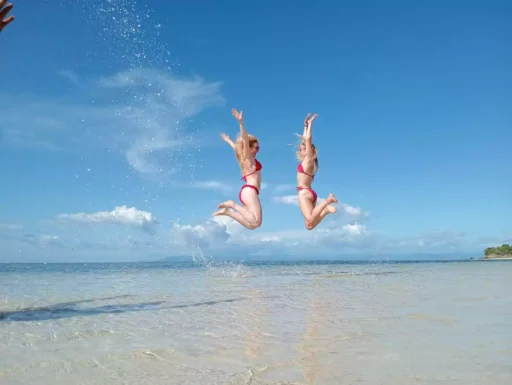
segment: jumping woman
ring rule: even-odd
[[[328,197],[325,201],[316,206],[317,200],[317,193],[311,187],[315,175],[318,169],[318,162],[317,151],[315,147],[312,143],[312,124],[318,114],[311,116],[310,112],[306,117],[304,123],[304,131],[301,140],[300,148],[297,153],[297,157],[300,162],[297,168],[298,195],[299,205],[302,213],[305,219],[305,227],[309,230],[313,230],[327,214],[336,212],[336,208],[329,205],[333,203],[337,204],[339,202],[332,193]]]
[[[259,150],[258,138],[248,134],[245,128],[242,115],[242,111],[239,112],[233,108],[232,113],[239,123],[240,127],[240,134],[235,143],[225,133],[221,134],[221,138],[229,144],[235,152],[242,174],[242,179],[245,183],[242,187],[239,194],[239,199],[242,205],[238,205],[232,199],[222,203],[218,206],[219,210],[213,216],[225,215],[230,217],[238,222],[248,229],[253,230],[261,226],[262,220],[262,210],[259,198],[259,191],[261,187],[261,173],[262,165],[255,157]]]

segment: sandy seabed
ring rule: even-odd
[[[468,263],[408,264],[229,267],[218,269],[159,269],[78,271],[1,272],[0,313],[0,384],[68,385],[73,384],[167,384],[331,384],[406,385],[415,384],[512,385],[512,263]]]

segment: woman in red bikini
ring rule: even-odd
[[[327,214],[336,212],[336,208],[329,205],[333,203],[338,203],[338,201],[332,193],[328,197],[325,201],[316,206],[317,200],[317,194],[311,187],[312,182],[318,169],[318,164],[317,151],[315,147],[312,143],[312,124],[317,115],[308,114],[305,119],[304,124],[304,131],[301,140],[301,144],[297,156],[301,163],[297,166],[298,197],[300,209],[305,219],[305,227],[309,230],[314,229],[322,220]]]
[[[243,122],[242,113],[233,108],[232,113],[239,123],[240,127],[240,134],[235,143],[225,134],[221,134],[222,139],[228,143],[233,149],[240,166],[243,177],[241,178],[245,183],[240,190],[239,197],[242,206],[236,204],[232,199],[218,205],[219,210],[213,216],[225,215],[230,217],[238,222],[248,229],[253,230],[261,226],[262,220],[262,210],[259,198],[259,191],[261,187],[261,173],[262,165],[255,157],[259,150],[259,144],[257,138],[247,133]],[[231,212],[229,209],[236,210]]]

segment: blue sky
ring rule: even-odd
[[[55,4],[16,2],[12,12],[17,19],[1,33],[3,79],[0,89],[0,171],[2,208],[0,212],[0,261],[95,261],[148,260],[201,253],[217,258],[391,258],[434,253],[479,253],[487,246],[512,241],[512,179],[510,175],[512,56],[508,41],[512,4],[505,1],[465,1],[414,3],[404,1],[318,2],[313,6],[305,3],[237,2],[213,3],[103,0],[99,2],[72,1]],[[247,129],[260,139],[264,187],[260,196],[264,211],[262,228],[251,232],[227,221],[210,217],[219,202],[237,198],[241,183],[239,169],[231,150],[220,138],[221,131],[235,137],[238,127],[230,112],[231,107],[243,110]],[[296,161],[292,144],[308,111],[320,114],[314,125],[314,142],[319,150],[320,169],[313,185],[321,198],[332,192],[341,200],[337,213],[311,232],[306,231],[295,199]]]

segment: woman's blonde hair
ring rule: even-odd
[[[236,140],[235,145],[236,149],[235,151],[236,157],[243,172],[243,168],[242,166],[243,162],[245,159],[245,152],[243,147],[244,143],[241,135],[239,133],[239,135]],[[258,139],[255,136],[248,134],[249,140],[249,147],[251,147],[256,143],[258,143]]]
[[[303,158],[300,154],[300,149],[301,145],[305,145],[305,141],[303,137],[302,136],[297,134],[299,141],[297,145],[298,149],[296,152],[296,156],[298,160],[302,162]],[[319,165],[318,158],[318,153],[316,148],[314,144],[311,144],[312,149],[314,153],[315,169],[315,174],[318,169]]]

